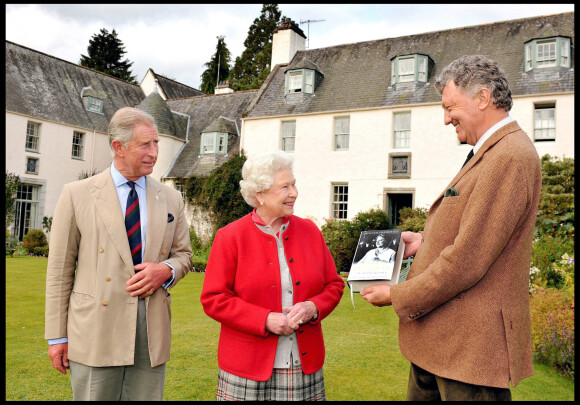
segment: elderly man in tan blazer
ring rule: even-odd
[[[134,108],[124,108],[114,113],[109,126],[109,140],[114,158],[111,166],[98,175],[65,185],[54,213],[47,270],[45,328],[45,338],[49,340],[49,354],[53,367],[65,374],[70,365],[73,400],[162,400],[166,365],[170,355],[170,290],[192,267],[192,254],[182,198],[179,192],[149,177],[157,158],[159,137],[153,118],[149,114]]]
[[[399,318],[399,342],[402,353],[411,363],[407,400],[511,400],[510,383],[515,386],[524,378],[533,375],[529,302],[529,271],[532,241],[541,187],[541,169],[539,157],[531,140],[508,114],[512,105],[511,94],[504,72],[494,61],[478,55],[462,57],[443,69],[436,86],[441,93],[445,124],[454,125],[459,140],[475,146],[464,166],[432,204],[422,233],[404,232],[405,257],[416,255],[406,281],[393,286],[384,285],[366,288],[362,293],[363,298],[377,306],[392,305]]]

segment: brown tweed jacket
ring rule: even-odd
[[[477,385],[506,388],[533,374],[529,301],[529,273],[532,240],[541,187],[541,169],[539,157],[531,140],[515,121],[496,131],[447,187],[455,187],[460,195],[447,197],[441,192],[430,208],[423,235],[423,242],[416,255],[406,282],[393,286],[391,292],[393,307],[399,317],[399,342],[402,353],[409,361],[438,376]]]

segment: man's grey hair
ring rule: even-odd
[[[257,207],[259,203],[255,195],[256,193],[267,190],[273,185],[275,174],[279,171],[286,168],[293,170],[293,157],[287,153],[282,151],[273,151],[271,152],[264,152],[250,156],[244,164],[242,168],[242,179],[240,182],[240,191],[245,201],[252,207]]]
[[[145,111],[130,107],[125,107],[118,110],[112,117],[108,127],[109,143],[111,150],[112,156],[115,157],[115,152],[112,146],[113,140],[117,140],[126,148],[134,136],[133,131],[133,127],[138,124],[145,124],[157,128],[153,117]]]
[[[482,55],[471,55],[464,56],[452,62],[443,69],[435,84],[437,90],[441,93],[450,80],[453,80],[456,86],[461,90],[474,97],[480,89],[484,87],[490,91],[492,103],[497,107],[509,111],[513,104],[509,87],[504,71],[499,66],[496,61],[489,59]]]

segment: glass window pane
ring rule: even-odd
[[[295,140],[296,122],[294,121],[282,121],[282,136],[281,149],[290,152],[294,151],[295,144]]]

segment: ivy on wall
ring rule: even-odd
[[[239,183],[242,178],[241,173],[242,167],[247,157],[243,153],[233,157],[219,167],[213,170],[208,177],[193,177],[176,179],[184,186],[186,200],[189,204],[198,205],[210,211],[211,214],[215,220],[216,227],[215,231],[251,212],[252,208],[245,201],[241,195]]]

